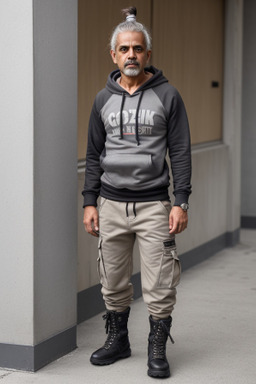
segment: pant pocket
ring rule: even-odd
[[[100,202],[98,210],[100,214],[101,212],[103,207],[107,200],[106,198],[102,197],[100,197]]]
[[[170,214],[172,207],[171,202],[167,200],[163,200],[165,201],[157,201],[157,202],[166,213],[167,211],[168,216]]]
[[[103,286],[107,286],[107,274],[104,259],[102,245],[102,239],[100,236],[98,244],[98,251],[97,268],[100,281]]]
[[[159,276],[158,281],[158,288],[168,288],[170,289],[174,288],[178,285],[180,281],[181,267],[180,261],[178,257],[176,248],[169,247],[163,246],[163,251],[161,259]]]

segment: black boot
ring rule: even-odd
[[[107,339],[103,347],[95,351],[91,356],[90,360],[92,364],[97,365],[108,365],[113,363],[119,359],[129,357],[131,354],[130,344],[129,342],[127,325],[130,309],[129,307],[126,311],[122,312],[108,311],[103,317],[104,320],[106,320],[106,332],[108,335]]]
[[[166,344],[168,336],[169,336],[173,344],[174,342],[170,334],[170,329],[172,321],[172,318],[157,320],[155,322],[151,316],[149,317],[150,325],[150,331],[148,341],[148,375],[152,377],[170,377],[170,371],[169,364],[166,357]]]

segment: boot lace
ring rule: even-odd
[[[168,336],[173,344],[174,344],[174,340],[170,334],[169,330],[165,323],[161,320],[160,320],[156,326],[155,324],[154,331],[154,337],[152,341],[152,346],[153,358],[156,358],[165,359],[165,355],[166,343]]]
[[[116,317],[114,313],[112,312],[108,312],[104,315],[103,316],[103,320],[105,320],[106,321],[105,326],[106,330],[106,334],[108,334],[108,336],[103,347],[103,348],[108,349],[111,347],[115,340],[118,334],[119,329],[118,326],[118,322]]]

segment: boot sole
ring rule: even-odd
[[[147,373],[148,373],[148,376],[153,377],[167,378],[170,377],[170,370],[166,371],[162,372],[164,371],[157,371],[151,370],[149,369]]]
[[[98,365],[100,366],[113,364],[115,362],[121,359],[127,358],[131,356],[131,349],[125,351],[117,356],[118,357],[113,357],[109,359],[102,360],[98,360],[91,357],[90,360],[90,362],[94,365]]]

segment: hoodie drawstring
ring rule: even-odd
[[[138,124],[138,118],[139,110],[143,94],[143,90],[140,94],[138,102],[136,111],[135,124],[136,124],[135,126],[136,138],[137,144],[139,147],[140,143],[139,137]]]
[[[120,139],[123,139],[123,113],[122,115],[125,99],[125,93],[122,93],[122,98],[120,112]]]
[[[143,95],[143,91],[141,91],[137,105],[136,109],[135,122],[135,133],[136,137],[137,145],[140,145],[139,135],[138,124],[138,120],[139,110],[141,102]],[[122,97],[120,111],[120,139],[123,139],[123,109],[125,101],[125,93],[122,93]]]

